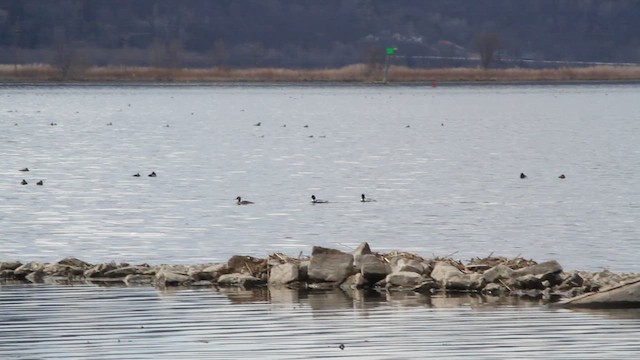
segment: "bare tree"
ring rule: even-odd
[[[363,57],[363,61],[366,67],[367,76],[373,78],[380,78],[382,74],[383,68],[385,61],[386,53],[384,48],[380,47],[370,47],[365,49],[364,50],[362,57]]]
[[[482,66],[485,69],[489,68],[490,65],[493,60],[495,54],[498,50],[502,48],[502,40],[500,35],[496,33],[482,33],[477,35],[473,41],[472,46],[475,49],[479,52]]]
[[[78,55],[74,46],[67,40],[64,29],[60,28],[56,28],[54,31],[54,39],[53,43],[54,47],[54,64],[60,72],[61,79],[64,80],[71,78],[78,65]]]

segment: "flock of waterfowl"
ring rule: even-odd
[[[43,180],[40,180],[36,182],[36,185],[41,186],[44,184]],[[19,170],[22,172],[28,172],[30,171],[29,168],[24,168]],[[22,185],[26,185],[29,183],[25,180],[27,179],[22,179],[21,184]]]
[[[236,204],[239,205],[247,205],[254,204],[254,202],[246,200],[242,200],[241,196],[237,196],[239,197],[236,197]],[[316,198],[316,196],[315,195],[311,195],[311,203],[314,204],[318,204],[329,203],[329,201],[324,200]],[[365,194],[361,194],[361,198],[360,202],[376,202],[376,200],[375,199],[367,198],[366,199]]]

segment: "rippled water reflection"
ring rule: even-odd
[[[340,291],[304,293],[292,290],[184,289],[161,291],[148,288],[98,287],[92,286],[4,285],[0,290],[0,358],[7,359],[151,359],[213,359],[265,358],[282,359],[330,358],[404,359],[409,358],[455,358],[466,357],[496,359],[634,358],[639,352],[640,314],[636,309],[619,312],[579,312],[548,308],[537,303],[512,298],[500,299],[471,296],[452,298],[396,293],[364,296],[360,293],[346,294]]]

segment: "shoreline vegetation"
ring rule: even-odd
[[[144,67],[58,67],[44,64],[22,65],[0,64],[0,82],[6,83],[167,83],[188,84],[221,83],[293,83],[370,84],[383,82],[383,69],[379,66],[356,64],[334,69],[306,69],[260,68],[239,69],[229,68],[166,68]],[[604,66],[572,67],[549,69],[526,69],[520,68],[498,69],[466,68],[411,68],[399,66],[391,66],[388,70],[387,83],[407,84],[474,83],[482,84],[489,83],[545,83],[588,82],[640,82],[640,66]]]
[[[264,287],[283,287],[305,291],[342,290],[345,294],[360,298],[365,294],[361,291],[388,292],[414,292],[428,295],[469,293],[481,296],[508,296],[538,299],[548,304],[557,303],[562,306],[599,308],[640,307],[640,274],[617,274],[605,270],[598,272],[575,271],[565,272],[560,264],[554,260],[539,263],[521,257],[509,258],[490,255],[484,258],[474,258],[465,263],[449,257],[424,258],[416,254],[405,252],[376,253],[365,242],[349,253],[334,249],[313,246],[311,256],[291,257],[281,253],[274,253],[265,258],[237,255],[233,256],[225,263],[212,263],[189,265],[160,265],[116,263],[91,264],[76,258],[66,258],[55,263],[22,262],[13,260],[0,261],[0,285],[14,282],[23,283],[41,283],[65,285],[82,284],[119,284],[125,286],[184,287],[237,287],[245,289]]]

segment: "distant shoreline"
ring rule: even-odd
[[[460,68],[436,69],[412,68],[393,66],[388,70],[387,82],[382,81],[383,76],[381,67],[357,64],[335,69],[290,69],[272,68],[232,69],[210,68],[206,69],[186,68],[177,69],[141,67],[99,67],[63,69],[48,65],[0,65],[0,84],[5,85],[128,85],[139,86],[155,84],[160,85],[201,85],[205,86],[220,85],[285,85],[372,86],[379,85],[412,86],[509,85],[610,84],[640,84],[640,66],[599,66],[579,68],[539,69],[522,69],[518,68],[504,69]]]

